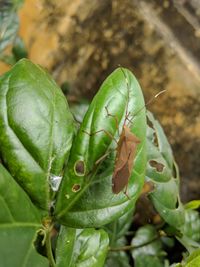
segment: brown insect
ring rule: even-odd
[[[116,147],[117,152],[116,154],[114,170],[112,178],[112,190],[114,194],[118,194],[120,192],[125,188],[124,192],[127,196],[129,198],[127,191],[128,189],[128,184],[132,171],[134,163],[135,153],[136,155],[137,146],[140,142],[139,138],[134,135],[131,131],[130,128],[126,122],[132,123],[132,121],[128,118],[130,114],[128,111],[129,97],[130,88],[129,87],[129,83],[126,75],[123,69],[121,67],[121,70],[125,78],[126,83],[128,92],[127,99],[125,118],[122,128],[121,134],[119,134],[119,139],[117,143],[117,149]],[[117,126],[117,129],[119,129],[119,126],[117,117],[113,115],[109,114],[109,113],[106,107],[108,116],[111,116],[115,118]]]
[[[125,125],[124,124],[117,146],[117,153],[115,163],[114,171],[112,179],[112,189],[113,193],[117,194],[121,191],[126,187],[125,193],[128,197],[127,193],[127,189],[129,180],[133,167],[135,154],[136,152],[137,146],[140,142],[140,140],[131,132],[129,127]]]

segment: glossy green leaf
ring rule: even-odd
[[[110,246],[115,246],[116,241],[125,235],[130,227],[132,223],[133,219],[133,209],[130,209],[130,210],[116,220],[115,220],[109,224],[104,226],[104,229],[108,232],[110,240]]]
[[[154,190],[149,195],[149,196],[155,207],[163,219],[169,224],[176,228],[180,228],[184,223],[184,208],[180,200],[179,191],[179,177],[176,177],[178,173],[174,173],[177,168],[175,164],[171,148],[163,131],[158,121],[154,119],[153,115],[148,111],[148,119],[152,127],[148,126],[147,131],[147,156],[148,160],[146,176],[148,181],[150,180],[154,185]]]
[[[81,229],[67,228],[62,225],[60,232],[57,243],[56,256],[56,266],[59,267],[67,266],[68,267],[99,267],[104,266],[104,262],[107,254],[109,242],[108,236],[106,232],[102,230],[88,229]]]
[[[194,210],[186,210],[185,213],[185,223],[183,227],[183,234],[195,241],[199,242],[200,240],[200,217],[199,212],[198,212]]]
[[[199,248],[200,248],[200,217],[198,212],[194,210],[187,210],[186,208],[185,213],[185,222],[182,226],[180,230],[182,234],[179,238],[178,236],[177,238],[182,245],[186,248],[189,253],[191,253],[195,251]]]
[[[193,200],[185,204],[185,208],[188,209],[192,209],[193,210],[194,209],[198,209],[200,206],[200,200]]]
[[[141,90],[137,81],[131,72],[125,69],[118,68],[106,79],[90,105],[88,110],[85,115],[82,123],[73,144],[70,155],[69,162],[65,171],[56,205],[56,218],[63,224],[72,227],[97,227],[106,224],[120,216],[121,216],[135,204],[143,185],[146,165],[146,126],[145,109],[141,110],[134,118],[131,128],[132,132],[140,139],[141,143],[138,145],[137,154],[135,158],[134,167],[129,181],[128,192],[130,199],[122,192],[117,195],[112,194],[112,174],[114,166],[114,159],[108,156],[102,163],[108,168],[101,168],[102,162],[96,164],[97,161],[109,151],[110,147],[116,146],[113,139],[104,132],[107,131],[111,136],[115,136],[117,140],[119,139],[118,130],[115,117],[119,124],[120,133],[126,116],[126,111],[133,115],[144,106],[144,102]],[[93,133],[100,130],[105,130],[90,136],[89,134]],[[116,117],[109,116],[106,111],[106,106],[109,113]],[[80,166],[81,172],[76,171]],[[126,81],[128,79],[128,88]]]
[[[62,175],[63,166],[68,156],[71,146],[73,133],[74,129],[73,124],[73,119],[70,112],[65,98],[62,92],[55,83],[43,69],[27,60],[23,59],[18,62],[10,71],[0,78],[0,126],[1,130],[0,137],[0,152],[4,162],[13,176],[29,195],[36,204],[43,208],[48,208],[50,199],[50,185],[54,177]]]
[[[41,228],[41,222],[40,215],[38,211],[34,206],[29,198],[26,194],[15,181],[1,164],[0,166],[0,234],[0,267],[12,267],[10,266],[19,267],[27,267],[31,266],[38,267],[47,267],[48,265],[47,259],[43,257],[37,253],[34,247],[34,242],[36,235],[37,230]]]
[[[110,243],[109,243],[111,250],[108,255],[108,257],[106,261],[106,266],[118,266],[116,267],[125,266],[130,266],[129,263],[129,258],[126,252],[122,250],[123,251],[112,251],[113,247],[115,249],[127,245],[127,241],[125,237],[124,236],[127,232],[132,222],[133,216],[133,209],[131,209],[122,216],[116,220],[105,226],[104,227],[104,228],[107,232],[109,235]]]
[[[135,265],[137,267],[144,267],[148,266],[157,267],[162,267],[163,265],[163,261],[162,259],[165,254],[165,253],[162,249],[162,245],[161,241],[158,237],[155,228],[151,225],[147,225],[140,228],[137,231],[134,238],[132,240],[131,245],[134,247],[131,253],[134,259]]]
[[[141,255],[141,257],[137,257],[134,262],[134,266],[137,267],[161,267],[165,266],[163,264],[158,257],[151,255]]]
[[[105,264],[105,267],[114,267],[112,266],[119,267],[131,267],[130,263],[129,262],[129,257],[126,251],[120,250],[118,251],[109,251]],[[126,237],[122,237],[117,240],[116,241],[114,245],[115,245],[115,249],[116,248],[124,247],[126,245],[127,241],[125,238]]]
[[[186,263],[182,265],[184,266],[181,267],[199,267],[200,265],[200,249],[199,249],[195,251],[186,259]]]

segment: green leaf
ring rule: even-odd
[[[186,259],[186,264],[182,264],[184,265],[181,267],[199,267],[200,265],[200,249],[199,249],[195,251]]]
[[[137,267],[162,267],[164,266],[162,262],[155,256],[149,255],[141,255],[141,256],[136,258],[134,262],[134,266]]]
[[[198,209],[200,206],[200,200],[193,200],[185,204],[185,209]]]
[[[47,259],[38,254],[35,249],[33,244],[36,237],[37,230],[41,228],[41,222],[40,215],[38,211],[34,206],[26,194],[15,181],[0,163],[0,231],[0,267],[12,267],[10,266],[20,267],[24,266],[25,267],[31,266],[38,267],[43,267],[48,266]]]
[[[133,216],[133,209],[130,209],[130,210],[116,220],[107,225],[104,226],[105,229],[109,235],[110,241],[110,246],[114,247],[117,240],[124,236],[130,227],[132,222]]]
[[[152,127],[148,126],[147,129],[147,152],[148,150],[147,157],[147,176],[153,180],[155,182],[166,182],[170,180],[173,175],[173,172],[174,160],[170,144],[169,144],[165,135],[162,128],[157,120],[156,121],[152,114],[148,110],[147,115],[148,120],[152,126]]]
[[[74,129],[73,124],[73,119],[68,107],[66,100],[62,92],[55,83],[43,69],[27,60],[23,59],[18,62],[10,71],[0,78],[0,126],[1,130],[0,137],[0,152],[4,162],[8,168],[12,175],[30,196],[33,201],[39,206],[46,209],[49,207],[50,197],[50,184],[55,181],[55,176],[61,176],[64,163],[67,159],[71,146],[73,133]]]
[[[121,266],[125,267],[125,266],[129,267],[129,258],[126,252],[124,251],[112,251],[112,249],[114,249],[122,247],[126,245],[127,245],[127,241],[125,237],[124,236],[130,227],[131,223],[132,223],[133,213],[133,209],[131,209],[122,216],[116,220],[105,226],[104,227],[104,228],[107,232],[109,234],[110,244],[111,251],[109,253],[106,262],[106,266],[115,266],[119,267]]]
[[[134,238],[132,240],[131,245],[134,247],[131,253],[134,259],[136,267],[144,267],[148,266],[157,267],[161,267],[163,266],[162,259],[165,254],[165,253],[162,249],[162,244],[160,239],[158,238],[157,233],[155,229],[152,225],[147,225],[140,228],[137,231]]]
[[[198,212],[194,210],[186,210],[185,213],[185,223],[183,227],[183,234],[195,241],[199,242],[200,240],[200,217],[199,212]]]
[[[106,260],[105,267],[114,267],[112,266],[119,267],[130,267],[129,261],[129,257],[126,251],[120,250],[122,251],[109,251],[108,255]],[[125,238],[126,237],[122,237],[117,240],[116,239],[115,248],[118,247],[118,248],[121,247],[125,246],[127,241]]]
[[[111,146],[116,146],[112,138],[103,132],[96,133],[91,136],[87,133],[93,133],[100,130],[107,131],[118,140],[119,138],[115,119],[107,114],[106,106],[110,114],[117,118],[120,133],[126,116],[126,111],[133,115],[144,106],[143,96],[139,85],[132,73],[128,70],[119,68],[112,73],[104,82],[90,105],[88,110],[85,115],[72,147],[68,164],[61,185],[56,204],[56,218],[63,224],[72,227],[82,228],[87,227],[96,227],[107,223],[121,216],[128,210],[133,207],[141,191],[144,181],[144,176],[146,165],[146,126],[145,109],[141,110],[134,118],[134,121],[131,127],[132,132],[139,138],[141,142],[138,146],[133,169],[132,174],[129,181],[128,192],[130,199],[122,192],[117,195],[112,193],[112,175],[114,164],[114,158],[108,156],[103,162],[103,164],[95,164],[100,158],[110,151]],[[81,173],[77,173],[74,169],[78,169],[81,164]],[[128,90],[126,79],[128,80],[129,88]],[[126,109],[128,102],[128,111]],[[100,165],[104,165],[103,169]]]
[[[200,217],[198,212],[194,210],[187,210],[186,208],[185,213],[185,222],[182,226],[180,230],[181,230],[182,234],[180,237],[177,237],[178,241],[186,248],[189,253],[191,253],[195,251],[199,248],[200,248],[200,242],[199,244],[200,238]]]
[[[104,262],[107,254],[108,248],[109,240],[108,236],[106,232],[102,230],[88,229],[81,229],[67,228],[62,225],[60,232],[57,243],[56,256],[57,262],[56,266],[59,267],[67,266],[68,267],[99,267],[104,266]]]
[[[178,171],[176,164],[175,164],[171,148],[163,131],[161,126],[154,118],[152,114],[149,112],[147,113],[150,126],[147,129],[147,156],[148,160],[146,176],[148,181],[150,180],[154,185],[154,191],[149,194],[149,196],[154,206],[159,213],[162,218],[169,224],[176,228],[180,228],[184,223],[184,208],[180,200],[179,191],[179,178],[175,172],[174,174],[174,169],[176,166],[176,171]]]
[[[0,55],[3,51],[8,45],[13,43],[17,35],[18,30],[19,26],[19,20],[16,12],[12,8],[8,8],[5,4],[5,7],[2,7],[0,10]]]

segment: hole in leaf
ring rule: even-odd
[[[154,129],[153,123],[152,122],[147,115],[147,123],[150,128]]]
[[[165,166],[163,164],[158,162],[154,160],[150,160],[149,163],[151,167],[155,168],[157,172],[162,172]]]
[[[159,145],[157,135],[155,131],[153,134],[153,142],[155,146],[159,147]]]
[[[177,199],[175,207],[177,210],[179,206],[179,201]]]
[[[78,192],[81,188],[82,187],[78,184],[74,184],[72,188],[73,193],[74,192]]]
[[[83,176],[85,173],[85,165],[84,161],[80,160],[76,161],[76,162],[74,166],[75,173],[79,176]]]
[[[38,231],[36,239],[34,241],[34,246],[37,252],[43,256],[47,257],[45,256],[47,256],[46,247],[44,243],[43,245],[43,241],[45,238],[44,232],[40,231]]]

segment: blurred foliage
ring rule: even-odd
[[[14,65],[18,60],[24,57],[27,57],[27,52],[24,44],[22,39],[18,36],[19,25],[18,10],[22,5],[24,1],[22,0],[7,0],[5,1],[0,1],[0,60],[10,65]],[[12,48],[11,50],[10,52],[10,48]]]

